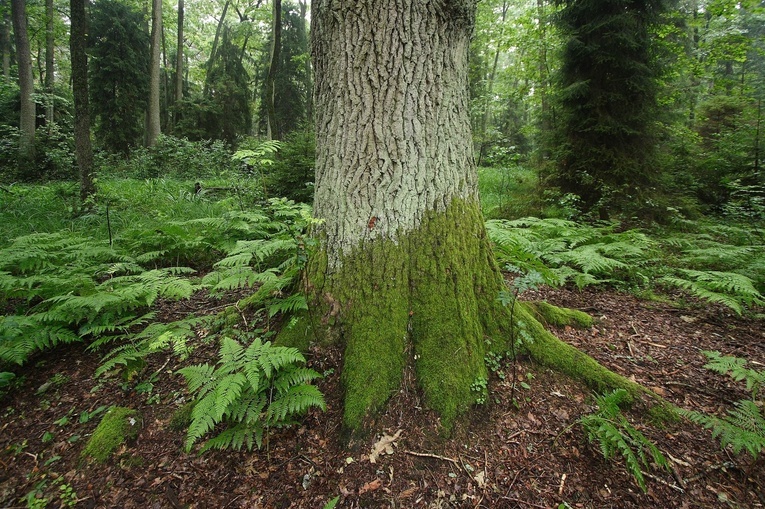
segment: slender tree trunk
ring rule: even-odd
[[[307,95],[305,102],[306,114],[306,118],[310,122],[313,118],[313,98],[310,92],[312,88],[312,68],[310,59],[305,59],[305,80],[306,88],[309,92]],[[299,3],[301,24],[303,24],[302,29],[306,34],[309,32],[306,28],[307,22],[307,11],[308,5],[307,0],[300,0]]]
[[[21,103],[19,150],[19,169],[22,174],[29,172],[34,161],[35,151],[34,143],[35,139],[36,107],[33,99],[34,85],[30,47],[27,32],[27,19],[25,11],[26,4],[25,0],[11,0],[12,16],[16,45]]]
[[[80,195],[83,202],[96,193],[92,173],[93,161],[90,133],[89,100],[88,89],[88,66],[86,49],[87,43],[87,27],[86,0],[70,0],[71,19],[70,46],[72,73],[72,84],[74,100],[74,122],[75,154],[80,173]]]
[[[1,32],[0,35],[0,45],[2,45],[2,64],[3,76],[6,83],[10,83],[10,68],[11,52],[10,29],[10,14],[7,0],[2,0],[3,14],[2,24],[0,27]]]
[[[208,97],[209,95],[210,73],[216,54],[220,36],[228,8],[230,4],[230,0],[227,0],[224,6],[222,14],[217,26],[210,55],[207,64],[207,74],[205,80],[203,92],[203,97]]]
[[[54,29],[54,17],[55,13],[54,9],[53,0],[46,0],[46,49],[45,62],[46,66],[45,75],[45,90],[47,95],[46,102],[46,122],[51,124],[54,120],[54,53],[55,46]]]
[[[150,84],[147,129],[147,146],[153,146],[160,134],[161,129],[160,108],[160,66],[162,17],[162,0],[152,0],[152,19],[151,42]]]
[[[178,31],[177,46],[175,68],[175,95],[174,100],[175,104],[174,115],[174,125],[177,125],[180,119],[179,109],[183,98],[183,69],[184,47],[184,37],[183,33],[184,17],[184,0],[179,0],[178,9]]]
[[[329,327],[328,334],[341,334],[344,345],[345,424],[356,430],[399,389],[406,366],[413,366],[428,405],[439,413],[446,428],[476,400],[470,385],[488,377],[484,359],[489,337],[501,342],[502,315],[496,302],[502,279],[495,265],[480,213],[468,113],[467,56],[476,3],[470,0],[431,2],[416,0],[315,0],[312,6],[312,27],[317,145],[315,215],[323,222],[316,234],[323,249],[309,262],[308,291],[313,297],[313,328]]]
[[[478,164],[479,166],[482,162],[488,142],[487,135],[487,130],[491,114],[491,104],[494,85],[500,52],[500,45],[504,35],[506,18],[509,7],[509,0],[503,0],[500,22],[500,29],[491,70],[488,76],[487,87],[484,104],[484,113],[482,117],[480,126],[481,140],[478,157]]]
[[[265,85],[266,91],[267,128],[267,133],[268,139],[275,140],[281,139],[281,134],[277,122],[275,108],[275,80],[276,76],[279,71],[279,66],[281,46],[281,0],[273,0],[272,27],[272,41],[269,67]]]

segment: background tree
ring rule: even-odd
[[[310,119],[309,112],[309,104],[312,91],[312,83],[308,61],[308,36],[303,12],[293,4],[287,2],[282,4],[280,39],[277,64],[272,77],[271,65],[263,66],[267,69],[259,111],[261,119],[268,120],[275,127],[270,130],[276,133],[275,139],[282,139],[290,133],[306,127]],[[268,124],[260,127],[268,137]],[[272,101],[269,97],[269,89],[273,91]],[[268,83],[272,78],[273,84]],[[273,112],[268,110],[273,107]]]
[[[147,146],[153,146],[161,132],[160,91],[160,70],[162,50],[162,0],[152,0],[152,4],[151,17],[152,21],[151,28],[151,54],[149,68],[150,72],[149,87],[149,99],[146,132],[146,136]]]
[[[19,142],[19,169],[20,175],[28,175],[34,165],[35,149],[36,107],[33,96],[34,88],[34,80],[32,70],[32,62],[27,28],[26,5],[25,0],[11,0],[12,15],[18,67],[18,79],[20,95],[20,117],[19,127],[20,131]]]
[[[267,135],[268,139],[281,139],[281,133],[277,124],[275,108],[275,88],[276,76],[279,70],[281,48],[282,18],[282,4],[281,0],[273,0],[273,12],[271,44],[271,49],[267,75],[266,77],[264,99],[267,115]]]
[[[54,83],[55,73],[54,62],[55,40],[54,22],[55,18],[54,4],[53,0],[46,0],[46,32],[45,71],[46,112],[46,122],[54,122]]]
[[[656,116],[657,72],[652,54],[651,27],[660,21],[660,16],[667,6],[665,0],[566,0],[558,18],[558,24],[566,39],[559,76],[561,116],[557,156],[558,166],[552,181],[565,193],[573,193],[579,197],[584,211],[599,210],[601,217],[607,217],[610,210],[642,206],[657,182],[654,159],[655,133],[651,126]]]
[[[91,39],[91,66],[89,70],[90,88],[93,110],[98,119],[95,128],[98,141],[110,151],[127,154],[131,147],[142,144],[144,130],[143,120],[145,115],[149,90],[149,52],[150,40],[146,28],[144,16],[134,8],[115,0],[99,0],[94,4],[90,33],[95,34]]]
[[[95,193],[95,187],[93,179],[93,160],[90,136],[90,120],[88,88],[88,67],[86,47],[87,43],[87,19],[86,6],[87,0],[70,0],[70,19],[71,23],[70,48],[72,63],[72,81],[74,105],[74,130],[76,159],[80,174],[80,198],[84,202]]]

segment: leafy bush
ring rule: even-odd
[[[312,407],[327,409],[322,394],[308,382],[320,377],[318,373],[302,366],[306,361],[297,349],[273,346],[257,337],[246,347],[230,337],[223,337],[221,344],[218,367],[205,364],[186,367],[178,371],[186,378],[190,392],[196,394],[196,401],[192,414],[192,419],[186,438],[185,447],[188,452],[197,441],[221,423],[227,423],[227,429],[207,441],[201,450],[232,448],[238,450],[244,447],[248,450],[262,446],[264,434],[267,438],[270,428],[292,424],[300,414]]]
[[[101,163],[101,174],[142,179],[149,178],[167,177],[179,179],[198,179],[233,172],[236,166],[231,159],[231,154],[222,141],[201,141],[195,142],[167,135],[160,135],[154,145],[148,148],[137,148],[132,151],[129,158],[124,159],[117,156],[104,156]]]

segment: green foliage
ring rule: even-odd
[[[302,366],[306,360],[296,349],[274,346],[256,337],[247,347],[228,336],[221,340],[220,359],[217,367],[207,364],[191,366],[178,370],[186,379],[190,393],[195,393],[196,399],[184,447],[189,451],[195,443],[221,423],[227,423],[226,429],[206,442],[201,450],[234,448],[252,450],[253,446],[260,448],[271,427],[293,424],[297,417],[312,407],[326,408],[323,397],[316,387],[307,383],[320,377],[318,373]]]
[[[513,272],[526,273],[534,270],[541,275],[545,283],[552,286],[559,286],[572,281],[578,288],[611,280],[639,279],[648,258],[654,247],[654,242],[643,233],[633,230],[617,233],[614,226],[596,227],[558,219],[524,218],[516,221],[494,220],[487,222],[487,230],[496,247],[495,252],[500,263],[507,265]]]
[[[149,53],[150,41],[144,14],[127,4],[116,0],[100,0],[94,4],[89,33],[99,34],[90,40],[90,60],[89,75],[90,99],[97,121],[95,125],[96,139],[105,149],[127,155],[131,147],[142,144],[144,114],[149,90]]]
[[[749,231],[732,225],[687,222],[689,227],[700,229],[701,233],[675,233],[671,235],[656,235],[652,238],[640,230],[618,231],[619,225],[593,226],[560,219],[523,218],[517,221],[491,220],[486,223],[488,233],[495,245],[495,256],[511,272],[521,274],[538,273],[546,285],[557,286],[572,283],[579,288],[595,284],[610,284],[643,287],[656,284],[681,288],[699,298],[722,304],[741,314],[745,309],[765,303],[763,296],[765,289],[765,253],[760,240]]]
[[[595,401],[598,407],[597,412],[581,417],[578,421],[586,432],[590,442],[598,441],[601,452],[606,459],[611,459],[617,455],[622,456],[629,472],[643,491],[647,490],[642,469],[649,469],[651,460],[659,467],[669,469],[669,465],[661,452],[654,444],[632,425],[622,413],[619,406],[625,402],[628,393],[623,389],[618,389],[608,394],[595,396]]]
[[[313,131],[299,130],[292,132],[286,136],[271,166],[265,170],[266,182],[270,195],[287,198],[298,202],[309,203],[313,201],[315,164],[315,141]]]
[[[651,28],[661,22],[660,14],[668,8],[668,3],[663,0],[620,1],[608,0],[582,0],[574,2],[559,2],[564,6],[556,18],[557,25],[566,39],[558,76],[559,102],[558,138],[555,144],[557,167],[550,181],[565,193],[573,193],[580,197],[584,213],[598,209],[603,219],[609,209],[621,210],[646,208],[651,189],[656,183],[656,167],[653,156],[656,111],[658,62],[652,53],[654,39]]]
[[[745,367],[747,363],[745,359],[729,356],[723,356],[717,351],[704,351],[703,354],[710,360],[704,367],[719,374],[726,375],[738,382],[745,382],[747,390],[751,393],[751,400],[741,400],[734,402],[734,408],[728,410],[725,416],[719,417],[695,411],[680,410],[680,413],[695,423],[712,430],[712,436],[719,439],[723,448],[730,445],[735,455],[745,450],[755,461],[765,449],[765,416],[762,409],[763,402],[760,396],[760,390],[765,384],[765,370],[757,370]]]
[[[134,147],[127,158],[117,155],[105,158],[102,164],[102,174],[111,174],[119,178],[135,178],[140,179],[166,177],[177,179],[198,179],[214,177],[231,172],[235,169],[235,165],[231,160],[230,151],[221,140],[213,141],[208,140],[196,141],[161,134],[151,147]]]
[[[700,271],[684,269],[678,269],[681,276],[665,276],[659,280],[663,283],[682,288],[689,291],[693,295],[711,302],[716,302],[731,308],[739,314],[743,313],[743,306],[761,305],[765,304],[765,299],[762,294],[755,289],[751,280],[746,276],[730,272],[706,271]]]

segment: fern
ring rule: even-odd
[[[127,343],[112,349],[109,353],[105,355],[100,366],[96,369],[95,376],[100,376],[121,366],[127,366],[137,361],[144,359],[150,355],[164,351],[170,348],[176,356],[182,360],[186,359],[191,352],[191,348],[188,343],[188,339],[195,336],[195,329],[205,323],[209,318],[190,317],[185,319],[168,323],[152,323],[137,333],[114,337],[101,338],[88,346],[91,351],[101,347],[106,343],[120,339],[127,340]],[[143,318],[136,321],[142,321]]]
[[[582,417],[578,421],[587,433],[589,442],[597,441],[604,457],[609,460],[618,455],[623,458],[628,470],[643,491],[647,491],[643,469],[649,468],[651,461],[659,467],[668,469],[668,463],[659,449],[627,420],[618,406],[626,401],[627,393],[624,389],[618,389],[606,395],[594,396],[599,411]]]
[[[726,375],[736,381],[745,382],[746,388],[751,392],[751,400],[741,400],[734,403],[734,408],[728,410],[727,415],[720,417],[709,415],[696,411],[680,410],[680,413],[688,418],[693,422],[711,430],[713,438],[719,438],[722,448],[730,445],[735,455],[745,450],[755,461],[765,449],[765,417],[762,410],[762,401],[758,399],[761,389],[765,383],[765,370],[756,370],[746,367],[747,363],[745,359],[729,356],[723,356],[718,352],[704,350],[703,354],[710,360],[704,367],[719,374]]]
[[[759,305],[765,304],[765,298],[754,286],[752,282],[748,277],[733,272],[702,271],[686,269],[680,269],[677,271],[685,277],[665,276],[659,280],[663,283],[685,289],[698,298],[722,304],[733,310],[739,315],[743,313],[744,306]]]
[[[747,400],[742,400],[734,403],[734,408],[729,410],[727,415],[721,418],[695,411],[681,410],[680,413],[695,423],[712,430],[712,436],[720,440],[721,447],[725,448],[730,445],[734,453],[738,454],[744,450],[756,460],[761,452],[765,451],[765,417],[756,402]]]
[[[221,342],[219,362],[217,368],[206,364],[186,367],[178,371],[186,378],[190,393],[195,393],[196,401],[184,446],[188,452],[195,443],[223,422],[227,428],[204,444],[202,452],[212,448],[251,449],[262,446],[263,438],[271,427],[292,424],[296,417],[312,407],[326,408],[323,397],[316,387],[308,384],[320,375],[302,366],[306,359],[294,348],[277,347],[256,338],[246,348],[234,339],[225,336]]]

